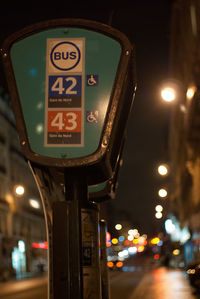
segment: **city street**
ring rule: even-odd
[[[131,261],[124,267],[123,271],[109,271],[110,289],[110,299],[174,299],[172,298],[181,299],[199,299],[200,295],[194,289],[190,287],[189,283],[185,274],[182,270],[176,269],[168,269],[164,267],[158,267],[144,259],[143,264],[139,264],[137,259]],[[19,281],[11,281],[4,283],[0,283],[0,298],[5,299],[43,299],[47,298],[47,280],[45,276],[44,277],[30,278]],[[139,261],[142,262],[141,258]]]
[[[111,276],[111,299],[118,299],[122,298],[133,299],[190,299],[195,299],[200,298],[200,294],[196,293],[190,286],[188,281],[184,274],[181,270],[171,270],[161,267],[145,273],[142,268],[133,272],[124,272],[116,274],[116,277]]]
[[[167,270],[165,267],[156,269],[144,277],[142,281],[133,292],[129,298],[130,299],[143,299],[141,298],[150,299],[170,299],[174,298],[179,299],[195,299],[200,298],[200,295],[198,294],[190,287],[188,282],[182,271],[178,270]]]
[[[124,299],[200,299],[200,74],[200,0],[173,0],[151,1],[140,0],[121,3],[106,1],[104,7],[102,0],[89,6],[83,1],[78,5],[73,1],[54,1],[53,5],[36,5],[34,1],[16,1],[1,8],[0,63],[0,293],[0,299],[46,299],[50,296],[54,299]]]

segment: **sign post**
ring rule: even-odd
[[[88,186],[108,181],[112,178],[116,167],[133,101],[136,86],[134,72],[135,55],[133,46],[124,34],[109,26],[97,22],[79,19],[58,19],[38,23],[27,27],[8,37],[5,41],[2,48],[3,62],[16,120],[20,143],[24,154],[29,164],[38,186],[43,204],[46,223],[49,247],[49,299],[68,298],[101,299],[101,293],[100,280],[94,281],[94,277],[98,277],[99,267],[98,245],[99,241],[98,228],[98,209],[88,201]],[[90,281],[89,285],[83,278],[84,266],[91,267],[91,274],[93,265],[97,265],[95,275],[89,274]],[[95,295],[89,288],[93,283],[98,283]],[[92,243],[97,244],[97,251],[92,247]],[[59,242],[63,242],[63,248],[59,248]],[[90,238],[86,228],[90,227]]]

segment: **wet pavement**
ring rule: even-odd
[[[32,277],[26,278],[19,280],[13,280],[6,282],[1,282],[0,285],[0,299],[19,299],[17,298],[23,299],[27,299],[31,298],[38,299],[46,299],[47,297],[47,278],[44,274],[44,276],[36,277]]]
[[[110,299],[184,299],[200,299],[200,292],[198,293],[190,286],[189,281],[184,270],[169,269],[165,267],[156,267],[143,264],[144,265],[126,266],[125,271],[109,273],[110,281]],[[0,299],[43,299],[47,298],[47,278],[44,274],[44,276],[19,280],[11,281],[4,283],[0,283]]]
[[[200,298],[200,296],[190,285],[186,275],[184,271],[172,269],[168,269],[164,267],[160,267],[153,270],[145,275],[131,295],[128,299],[195,299]]]

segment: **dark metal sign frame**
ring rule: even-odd
[[[134,94],[136,89],[134,65],[135,55],[133,46],[124,34],[110,26],[94,21],[79,19],[55,19],[34,24],[23,29],[9,36],[5,41],[2,48],[3,62],[9,90],[14,110],[19,137],[23,152],[26,158],[31,161],[38,164],[53,167],[57,167],[61,169],[67,168],[70,173],[77,172],[77,167],[82,175],[87,175],[89,184],[96,183],[104,181],[110,178],[116,163],[117,158],[121,145],[121,139],[123,138],[125,126],[130,112]],[[119,64],[107,111],[100,141],[97,150],[92,154],[84,157],[63,159],[39,155],[39,154],[32,151],[29,141],[16,83],[10,55],[10,51],[13,44],[18,41],[35,33],[54,28],[63,27],[63,26],[83,28],[93,30],[113,38],[120,43],[122,50]],[[94,180],[94,173],[96,177]]]

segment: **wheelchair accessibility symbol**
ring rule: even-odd
[[[87,122],[92,123],[97,123],[98,121],[98,111],[87,111],[86,114],[86,118]]]
[[[96,75],[90,74],[92,75],[87,75],[87,86],[97,86],[98,84],[98,75]]]

